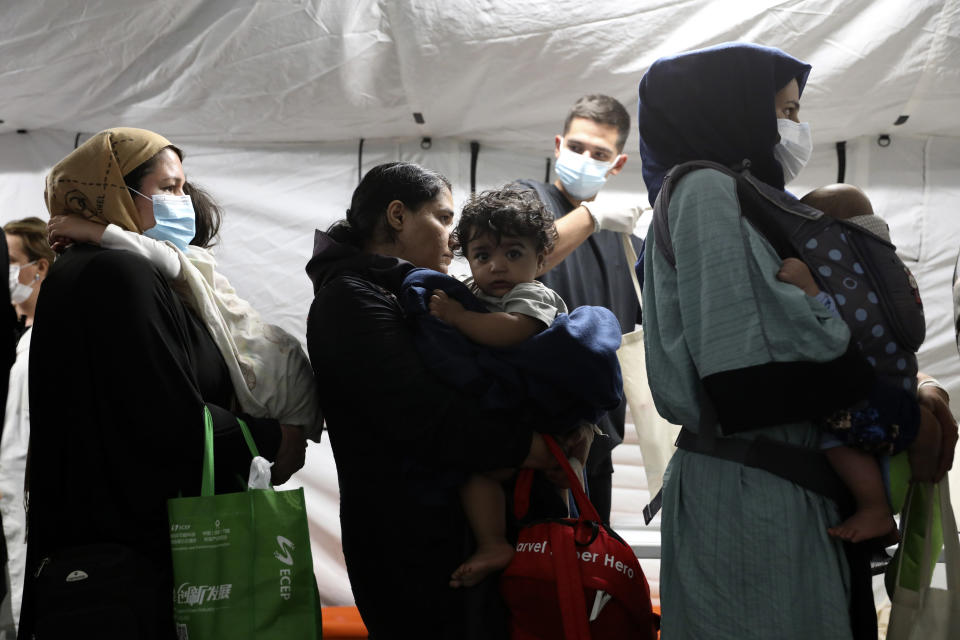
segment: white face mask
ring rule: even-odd
[[[778,119],[778,130],[780,137],[780,142],[775,145],[773,150],[775,158],[782,167],[785,185],[790,183],[800,172],[811,157],[813,144],[809,123],[797,123],[788,119]]]
[[[27,300],[34,291],[33,286],[22,284],[19,280],[19,276],[21,268],[35,264],[37,261],[32,261],[23,265],[17,265],[13,264],[9,265],[9,279],[8,283],[9,287],[11,302],[14,304],[19,304]],[[39,273],[34,276],[34,283],[39,281]]]

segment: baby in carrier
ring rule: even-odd
[[[896,525],[889,506],[879,460],[872,454],[844,444],[828,431],[822,439],[821,445],[829,462],[853,495],[856,502],[856,512],[838,526],[828,529],[830,535],[847,541],[858,542],[875,538],[883,538],[885,542],[892,543],[897,540]],[[852,185],[836,184],[816,189],[804,196],[800,201],[835,219],[841,219],[860,226],[889,243],[890,237],[888,226],[882,219],[874,215],[870,201],[862,191]],[[779,280],[797,286],[810,296],[814,297],[835,314],[839,316],[837,301],[825,292],[821,291],[806,264],[795,258],[786,258],[777,276]],[[910,352],[915,363],[915,353]]]

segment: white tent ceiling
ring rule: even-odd
[[[953,106],[960,98],[960,3],[955,0],[725,0],[553,0],[546,2],[505,0],[107,0],[79,2],[6,0],[0,12],[0,131],[45,128],[91,132],[123,123],[158,130],[174,140],[217,142],[305,142],[423,136],[475,139],[496,147],[539,149],[571,102],[588,87],[635,106],[637,80],[656,57],[730,40],[743,40],[780,47],[814,64],[805,101],[819,143],[890,131],[901,114],[911,116],[897,133],[960,135],[960,121]],[[424,124],[416,124],[413,113],[422,113]]]

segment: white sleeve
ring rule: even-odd
[[[124,230],[115,224],[107,224],[100,242],[101,247],[111,249],[122,249],[136,253],[148,259],[168,280],[175,280],[179,278],[181,273],[181,265],[177,250],[173,247],[161,241],[155,240],[135,232]]]

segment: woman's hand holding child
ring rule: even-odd
[[[463,305],[456,300],[451,298],[443,290],[435,289],[428,303],[431,315],[452,326],[456,327],[456,318],[465,311]]]

